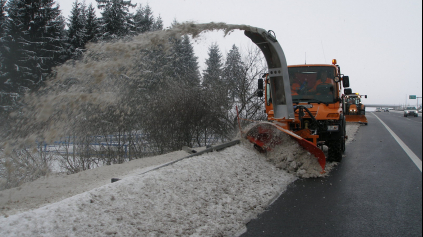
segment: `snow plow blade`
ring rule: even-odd
[[[365,115],[345,115],[346,122],[349,122],[364,123],[366,126],[368,123],[367,119]]]
[[[262,122],[252,128],[247,132],[246,137],[254,146],[257,150],[263,153],[267,151],[271,151],[275,146],[282,144],[283,140],[282,138],[278,136],[278,130],[288,135],[295,140],[305,149],[315,156],[322,169],[322,173],[324,173],[326,161],[326,158],[322,150],[317,147],[311,142],[292,132],[281,127],[276,124],[271,123],[267,122]]]

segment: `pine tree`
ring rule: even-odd
[[[203,71],[203,86],[206,87],[220,87],[222,84],[222,66],[223,68],[222,60],[222,56],[220,52],[219,48],[217,44],[212,44],[209,48],[208,56],[210,57],[205,61],[206,66],[206,70]]]
[[[6,13],[6,1],[8,0],[0,0],[0,37],[3,37],[5,35],[6,29],[6,24],[7,20]]]
[[[0,0],[0,39],[4,37],[6,32],[6,23],[7,21],[6,10],[5,3],[6,5],[6,0]]]
[[[14,92],[22,93],[28,90],[35,90],[39,88],[46,79],[52,67],[64,62],[67,58],[65,40],[65,20],[54,0],[10,0],[7,4],[7,12],[10,19],[8,23],[8,35],[7,39],[8,51],[5,57],[8,59],[4,62],[5,74],[2,79],[11,85]]]
[[[159,15],[153,25],[152,30],[153,31],[163,30],[163,22],[161,16]]]
[[[152,10],[148,4],[144,9],[140,4],[140,6],[137,10],[134,16],[134,24],[135,28],[134,31],[138,33],[142,33],[150,31],[162,30],[163,28],[163,23],[161,18],[159,16],[155,21]]]
[[[170,67],[168,73],[171,79],[177,83],[192,87],[199,86],[200,84],[200,75],[198,69],[198,58],[195,56],[193,48],[191,44],[190,38],[186,35],[181,38],[171,38],[170,42],[172,45],[170,56]]]
[[[85,10],[85,6],[84,6],[76,0],[73,4],[71,15],[69,19],[68,30],[68,40],[71,46],[71,50],[75,56],[80,55],[85,45],[87,37],[86,34],[86,30],[85,26],[86,22]]]
[[[228,99],[227,85],[223,82],[223,71],[222,56],[217,44],[212,44],[209,48],[208,59],[206,59],[206,68],[203,72],[203,96],[206,98],[205,103],[210,111],[207,117],[207,122],[208,126],[204,129],[204,137],[213,137],[218,136],[222,139],[226,139],[229,131],[231,131],[226,124],[227,116],[228,112],[231,108]]]
[[[99,27],[100,25],[99,20],[96,15],[95,8],[90,4],[86,12],[86,23],[85,27],[86,31],[86,37],[85,42],[96,41],[100,33]]]
[[[198,70],[199,69],[198,62],[198,57],[195,56],[194,49],[190,41],[190,38],[186,35],[184,35],[182,41],[182,56],[181,54],[183,66],[185,76],[185,80],[192,86],[199,86],[200,84],[200,74]]]
[[[246,76],[245,73],[245,67],[243,61],[242,63],[241,55],[237,47],[233,44],[232,48],[227,55],[225,65],[223,71],[223,78],[227,86],[230,99],[233,101],[236,99],[241,100],[241,95],[244,91],[245,87],[244,82]]]
[[[7,27],[7,20],[5,8],[6,0],[0,0],[0,93],[6,91],[6,85],[3,77],[2,76],[4,73],[3,63],[5,59],[5,55],[7,52],[6,40],[7,34],[6,35],[7,30],[6,25]]]
[[[116,38],[128,35],[134,27],[132,16],[129,12],[129,7],[133,8],[136,7],[136,3],[134,6],[131,2],[131,0],[127,1],[123,0],[95,0],[98,4],[98,8],[103,10],[102,15],[102,27],[103,33],[102,38],[105,39]]]

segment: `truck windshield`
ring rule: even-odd
[[[350,104],[357,104],[357,105],[361,103],[361,99],[357,97],[348,97],[346,100],[347,103]]]
[[[335,103],[335,97],[336,85],[334,81],[335,73],[335,68],[328,66],[305,66],[303,67],[292,67],[288,68],[289,76],[290,77],[291,91],[293,103],[307,102],[314,103]]]

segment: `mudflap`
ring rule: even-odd
[[[316,157],[322,169],[321,173],[325,173],[326,158],[322,150],[320,149],[311,142],[292,132],[279,126],[276,124],[268,122],[262,122],[253,127],[247,132],[246,137],[251,143],[255,144],[255,147],[261,152],[271,151],[274,147],[282,143],[282,139],[278,135],[278,130],[289,135],[293,139],[297,141],[299,145],[300,145]]]
[[[346,122],[351,122],[362,123],[366,125],[368,124],[368,123],[367,119],[365,115],[346,115],[345,114]]]

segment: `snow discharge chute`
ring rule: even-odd
[[[316,144],[302,137],[301,134],[308,134],[308,138],[313,137],[309,131],[302,130],[298,133],[295,133],[289,129],[295,120],[295,115],[291,92],[287,62],[283,51],[275,36],[263,29],[259,28],[253,28],[250,30],[245,30],[244,34],[248,37],[260,48],[264,55],[268,66],[268,74],[266,79],[269,83],[268,87],[270,91],[266,91],[271,95],[271,100],[268,101],[266,109],[268,116],[268,120],[273,122],[262,122],[256,125],[247,132],[246,136],[249,141],[255,144],[256,149],[263,152],[271,150],[282,143],[282,139],[277,135],[279,131],[287,134],[296,141],[304,148],[316,157],[319,163],[322,168],[322,172],[324,172],[326,161],[323,151],[316,146]],[[267,108],[271,105],[270,109]]]

